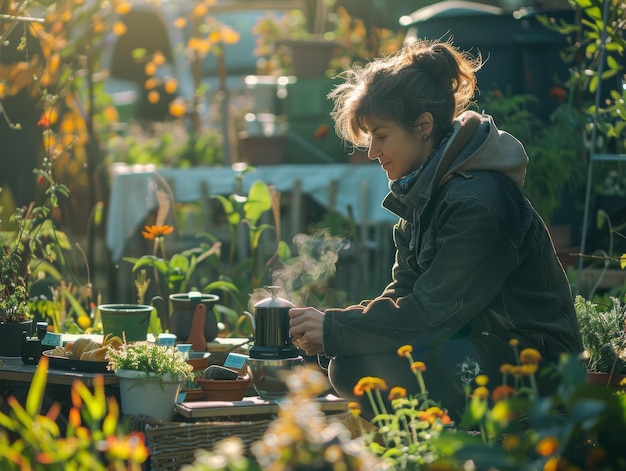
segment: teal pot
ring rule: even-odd
[[[32,335],[32,320],[33,319],[17,323],[0,323],[0,357],[22,357],[22,350],[23,332],[25,331],[29,337]]]
[[[120,369],[114,373],[118,376],[122,414],[132,416],[145,416],[162,421],[172,421],[175,414],[175,404],[184,380],[182,376],[167,374],[163,375],[147,374],[141,371]]]
[[[146,341],[153,306],[137,304],[103,304],[98,307],[101,316],[103,331],[105,335],[110,333],[121,338],[125,338],[127,342],[142,341]]]

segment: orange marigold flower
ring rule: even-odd
[[[172,116],[177,117],[181,117],[185,115],[186,111],[186,106],[184,100],[180,97],[178,97],[172,101],[169,106],[169,112]]]
[[[146,225],[142,234],[146,239],[154,239],[157,237],[163,237],[173,232],[174,228],[172,226],[166,225],[159,226],[155,225]]]
[[[413,349],[411,345],[402,345],[397,351],[398,356],[402,357],[406,357],[409,355],[408,354],[412,353]]]
[[[147,98],[148,102],[152,104],[155,104],[159,102],[160,100],[160,95],[156,90],[152,90],[148,93]]]
[[[146,90],[150,90],[154,89],[159,85],[159,81],[157,78],[153,77],[149,77],[144,83],[144,87]]]
[[[556,452],[558,445],[558,439],[555,437],[546,437],[539,441],[536,447],[537,452],[542,456],[548,456],[552,455]]]
[[[192,12],[192,16],[197,17],[201,17],[207,14],[208,10],[207,6],[201,3],[196,5],[195,6]]]
[[[148,76],[154,76],[157,72],[157,65],[152,62],[147,62],[144,67],[145,74]]]
[[[174,27],[180,29],[185,27],[187,23],[187,22],[186,18],[182,17],[178,17],[174,22]]]
[[[129,13],[132,9],[132,6],[130,2],[119,2],[115,7],[115,12],[120,15],[124,15]]]
[[[436,417],[441,417],[444,415],[444,411],[439,407],[435,406],[432,406],[428,408],[424,411]]]
[[[387,386],[384,380],[380,378],[369,376],[367,376],[360,379],[358,383],[355,385],[354,390],[355,395],[363,395],[364,392],[373,390],[374,389],[382,390],[386,390]]]
[[[388,396],[389,400],[392,400],[406,397],[407,393],[406,389],[398,386],[396,386],[391,389]]]
[[[125,35],[127,31],[127,27],[124,23],[120,22],[115,22],[112,28],[114,35],[119,37]]]
[[[538,364],[542,357],[539,351],[533,348],[526,348],[520,352],[520,362],[525,364],[527,363]]]
[[[165,81],[164,85],[164,89],[166,93],[170,94],[174,94],[176,91],[178,87],[178,83],[176,79],[173,78],[169,78]]]
[[[426,422],[432,425],[436,419],[434,415],[429,413],[425,411],[419,413],[418,418],[421,421]]]
[[[418,372],[416,371],[422,372],[426,371],[426,366],[424,362],[420,361],[416,361],[411,364],[411,370],[414,372]]]
[[[160,66],[166,63],[168,61],[167,60],[164,55],[161,51],[157,51],[153,54],[152,59],[152,61],[155,65]]]
[[[491,396],[493,401],[496,402],[503,400],[515,394],[516,390],[512,387],[508,385],[499,385],[492,391]]]
[[[119,114],[115,106],[106,106],[103,111],[104,116],[107,121],[118,121],[119,119]]]

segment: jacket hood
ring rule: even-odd
[[[468,111],[460,115],[453,123],[453,132],[446,149],[451,146],[469,121],[480,120],[477,131],[466,147],[459,153],[445,174],[444,179],[448,178],[451,174],[458,171],[479,170],[489,170],[501,173],[511,179],[520,189],[523,187],[528,163],[528,157],[522,143],[509,133],[498,129],[491,116]]]
[[[419,210],[428,203],[435,188],[440,186],[450,179],[455,172],[478,170],[488,170],[502,173],[514,182],[519,188],[523,187],[529,157],[520,141],[510,134],[497,128],[491,116],[467,110],[454,120],[452,133],[444,144],[419,172],[412,187],[401,201]],[[403,206],[402,202],[390,193],[382,205],[396,214],[405,213],[398,205]]]

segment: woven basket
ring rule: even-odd
[[[185,464],[191,464],[195,459],[195,451],[199,449],[212,450],[215,444],[226,438],[237,436],[243,441],[246,454],[250,456],[250,446],[261,439],[271,420],[246,421],[238,422],[208,422],[186,423],[154,422],[146,420],[143,429],[146,436],[147,444],[150,449],[150,469],[157,471],[175,471]]]

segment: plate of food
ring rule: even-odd
[[[81,337],[73,342],[68,342],[63,346],[58,346],[53,349],[44,351],[43,355],[49,359],[49,365],[51,368],[92,373],[112,373],[107,369],[108,361],[106,358],[106,352],[110,345],[114,347],[118,344],[117,338],[108,337],[100,344],[88,338]]]

